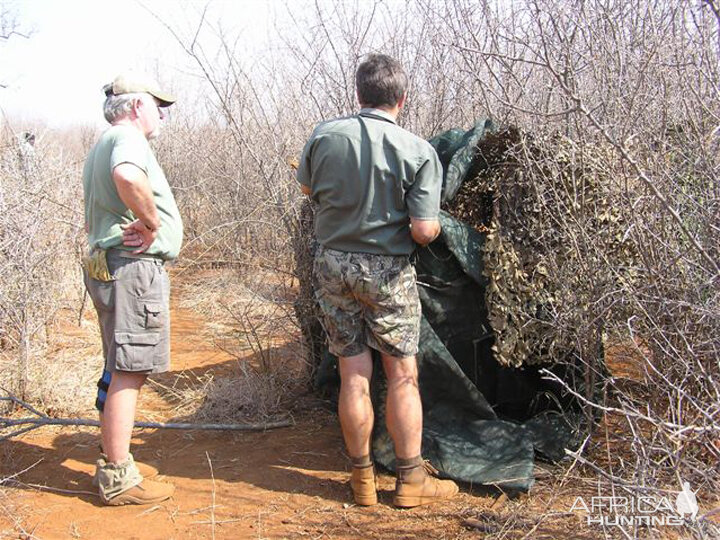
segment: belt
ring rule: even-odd
[[[130,251],[113,248],[108,249],[108,251],[121,257],[125,258],[143,260],[153,262],[162,266],[166,261],[161,257],[157,255],[145,254],[137,254]]]

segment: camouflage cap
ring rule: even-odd
[[[152,79],[142,74],[131,72],[127,72],[117,76],[112,83],[109,83],[102,88],[106,96],[140,92],[144,92],[150,94],[158,100],[161,107],[167,107],[173,104],[177,100],[171,94],[160,90],[159,85]]]

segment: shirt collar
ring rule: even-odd
[[[396,122],[392,115],[380,109],[372,108],[362,108],[359,112],[360,115],[371,116],[375,116],[379,117],[384,120],[389,121],[396,125]]]

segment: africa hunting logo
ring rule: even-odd
[[[589,499],[589,503],[582,497],[576,497],[570,511],[585,511],[588,525],[600,525],[610,527],[621,527],[644,526],[652,527],[669,526],[679,526],[683,524],[686,516],[695,521],[699,509],[695,493],[688,482],[684,482],[682,491],[677,494],[674,507],[669,497],[645,496],[634,497],[614,496],[594,496]]]

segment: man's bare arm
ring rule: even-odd
[[[439,220],[423,220],[410,217],[411,227],[410,231],[413,239],[416,243],[422,246],[426,246],[427,245],[437,238],[441,230],[441,226]]]
[[[146,173],[138,167],[130,163],[121,163],[113,169],[112,176],[120,198],[146,228],[154,231],[160,227],[160,221],[153,195]]]

